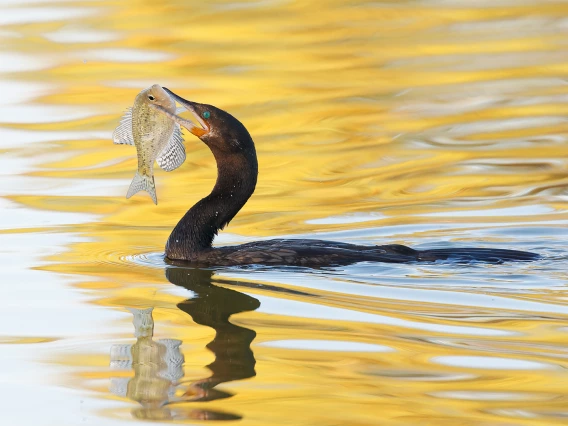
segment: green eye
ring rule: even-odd
[[[210,112],[206,111],[202,113],[203,118],[207,119],[210,118]]]

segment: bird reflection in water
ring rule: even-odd
[[[212,373],[209,377],[194,381],[184,380],[183,364],[184,358],[180,350],[181,341],[176,339],[165,339],[153,340],[154,323],[151,309],[131,309],[137,342],[132,345],[113,345],[111,349],[111,368],[118,370],[134,370],[134,378],[111,378],[111,392],[141,403],[132,413],[135,418],[153,420],[179,420],[188,419],[211,420],[240,420],[240,415],[211,410],[188,408],[182,403],[214,400],[231,397],[231,393],[216,388],[220,383],[249,378],[255,376],[255,358],[250,346],[256,335],[254,331],[231,323],[228,318],[235,313],[256,310],[261,305],[257,299],[236,291],[214,285],[212,281],[213,270],[168,268],[165,273],[169,281],[192,291],[195,295],[177,305],[179,309],[191,316],[195,323],[213,328],[216,332],[215,338],[206,346],[216,357],[207,367]]]

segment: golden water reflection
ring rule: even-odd
[[[548,425],[565,423],[567,394],[566,306],[568,158],[567,3],[563,1],[524,2],[504,0],[469,2],[456,0],[352,1],[136,1],[126,2],[5,3],[0,18],[0,250],[4,322],[0,322],[0,375],[12,391],[1,396],[21,424],[40,424],[48,417],[62,424],[115,424],[134,416],[191,423],[208,416],[235,416],[248,426],[299,424],[400,425]],[[186,134],[187,162],[173,173],[155,172],[160,204],[156,207],[145,197],[124,198],[137,161],[131,149],[112,145],[111,132],[138,92],[157,82],[187,98],[216,105],[236,115],[249,128],[258,150],[260,173],[256,192],[216,243],[236,243],[264,237],[301,236],[370,244],[402,243],[423,248],[474,245],[536,251],[545,259],[531,264],[470,266],[358,264],[343,268],[314,270],[257,268],[190,272],[184,285],[183,270],[165,265],[161,256],[168,233],[189,206],[211,191],[216,171],[212,155],[201,142]],[[156,335],[132,339],[132,311],[151,308]],[[125,343],[139,352],[123,371],[111,369],[109,349]],[[175,373],[162,378],[164,346],[159,342],[180,342]],[[120,396],[109,392],[111,377],[124,380]],[[158,357],[148,370],[139,360]]]
[[[179,309],[190,316],[196,324],[214,328],[216,337],[206,346],[216,356],[214,361],[206,366],[212,373],[209,377],[197,380],[184,379],[183,363],[184,357],[180,350],[181,340],[173,339],[153,340],[154,328],[152,309],[131,309],[137,341],[134,345],[113,345],[110,354],[111,369],[134,370],[134,378],[111,378],[111,392],[118,396],[127,397],[140,403],[143,407],[132,410],[134,418],[150,420],[177,420],[188,419],[211,420],[240,420],[240,415],[202,409],[179,409],[180,403],[211,401],[232,397],[231,393],[217,389],[217,385],[230,381],[247,379],[256,376],[254,368],[256,362],[250,346],[256,335],[253,330],[232,324],[229,320],[231,315],[246,311],[253,311],[259,307],[258,300],[245,294],[212,284],[213,270],[170,268],[165,272],[169,281],[194,293],[193,297],[177,304]]]
[[[133,411],[133,416],[138,418],[155,419],[171,419],[172,415],[168,409],[162,408],[169,400],[175,385],[183,376],[183,356],[178,348],[182,342],[176,339],[167,339],[153,340],[154,325],[152,315],[152,308],[143,310],[131,309],[134,319],[135,335],[138,339],[134,345],[112,345],[110,355],[110,365],[113,370],[134,370],[134,378],[111,378],[111,392],[118,396],[127,397],[140,403],[142,407]]]

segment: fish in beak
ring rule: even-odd
[[[209,118],[209,111],[201,111],[201,104],[189,101],[177,95],[168,89],[164,87],[164,91],[166,92],[185,109],[192,113],[199,125],[199,126],[190,120],[181,117],[164,108],[159,105],[152,105],[153,108],[159,110],[175,122],[184,127],[197,137],[201,138],[210,132],[210,127],[206,120]]]

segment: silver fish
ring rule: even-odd
[[[113,140],[115,144],[135,145],[137,149],[138,169],[126,195],[127,199],[141,190],[147,191],[156,205],[157,199],[153,171],[154,160],[164,171],[171,171],[177,168],[185,161],[186,155],[180,126],[165,115],[150,106],[155,105],[175,115],[176,110],[175,101],[164,90],[160,85],[155,84],[149,88],[144,90],[137,95],[133,107],[128,109],[122,118],[119,125],[113,133]]]

